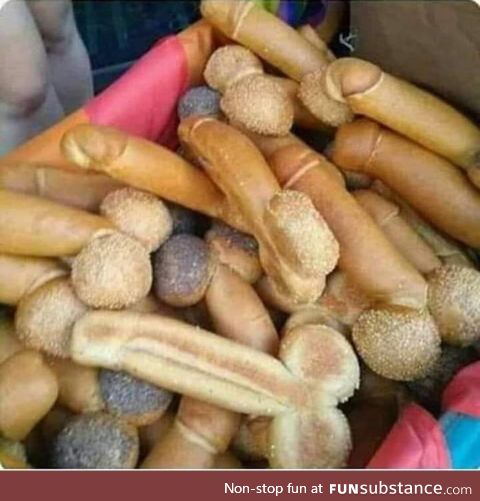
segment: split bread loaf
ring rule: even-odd
[[[204,298],[215,330],[218,334],[237,342],[274,355],[278,349],[278,336],[267,311],[251,286],[227,266],[217,261],[216,255],[209,250],[207,244],[197,237],[179,234],[173,237],[162,247],[155,262],[156,290],[161,299],[173,306],[190,306]],[[183,396],[173,426],[157,443],[142,464],[142,468],[213,468],[217,455],[225,453],[240,424],[240,415],[205,402]]]
[[[71,353],[74,360],[82,364],[123,370],[172,391],[236,412],[274,417],[270,432],[270,462],[273,467],[316,467],[326,464],[340,464],[347,456],[350,444],[348,427],[342,413],[335,406],[350,397],[358,383],[358,362],[351,347],[341,334],[323,326],[308,326],[292,330],[282,340],[278,359],[197,328],[164,317],[126,312],[97,311],[88,313],[76,323],[72,336]]]

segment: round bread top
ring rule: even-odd
[[[107,195],[100,206],[100,213],[113,222],[118,229],[128,235],[137,240],[144,245],[148,252],[152,252],[159,248],[162,243],[167,240],[172,231],[173,225],[172,219],[166,205],[154,195],[128,187],[111,192]]]
[[[74,260],[72,267],[72,282],[77,295],[86,304],[95,308],[120,309],[132,305],[147,295],[151,287],[152,279],[152,272],[149,254],[145,247],[136,240],[119,232],[109,232],[95,238],[84,247]]]
[[[102,397],[109,412],[125,419],[135,425],[144,425],[149,424],[154,421],[163,413],[170,403],[173,396],[171,392],[134,377],[124,372],[101,369],[99,373],[99,384]]]
[[[259,58],[249,50],[239,45],[226,45],[216,50],[211,56],[206,66],[204,73],[204,77],[209,86],[214,89],[224,93],[228,87],[232,85],[237,81],[249,75],[262,74],[263,70],[262,64]]]
[[[202,299],[209,284],[214,271],[214,261],[206,243],[201,239],[192,235],[180,234],[169,239],[154,256],[154,290],[159,299],[172,306],[184,307],[194,305]]]
[[[220,93],[217,91],[207,86],[201,86],[197,87],[194,87],[187,91],[179,100],[177,111],[180,121],[192,115],[209,116],[218,117],[221,115],[220,104]]]

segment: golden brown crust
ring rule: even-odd
[[[235,434],[240,422],[240,416],[232,412],[183,396],[176,420],[165,436],[161,437],[141,466],[143,468],[213,468],[217,454],[224,453],[228,447],[231,437]]]
[[[279,137],[286,135],[292,127],[293,121],[299,126],[311,129],[328,130],[327,126],[314,117],[303,105],[297,97],[298,85],[294,80],[264,74],[261,62],[252,52],[242,46],[234,45],[228,45],[217,50],[210,59],[205,71],[205,77],[210,86],[222,93],[221,107],[230,122],[251,132]]]
[[[352,120],[353,114],[348,105],[344,102],[336,100],[328,94],[326,79],[327,77],[325,70],[323,69],[305,75],[300,85],[298,96],[308,110],[318,119],[332,127],[337,127]]]
[[[214,464],[215,456],[226,451],[240,424],[240,415],[194,399],[183,396],[174,426],[155,448],[144,463],[144,467],[196,467],[211,468]],[[278,350],[278,337],[268,313],[250,285],[232,270],[221,264],[216,267],[206,292],[205,302],[216,332],[224,337],[265,352],[275,354]],[[177,451],[172,456],[172,450]],[[189,269],[188,265],[183,269]]]
[[[215,331],[220,335],[251,347],[257,350],[275,355],[278,350],[279,341],[277,333],[268,312],[252,287],[233,271],[220,264],[214,275],[205,297],[206,303]]]
[[[429,275],[428,280],[429,285],[428,300],[429,308],[436,322],[443,341],[449,344],[464,346],[472,344],[480,338],[480,302],[479,298],[480,282],[480,274],[476,269],[455,265],[445,265],[438,268]]]
[[[338,269],[328,276],[325,292],[318,301],[318,307],[333,320],[343,325],[343,329],[349,331],[362,312],[372,307],[372,301],[356,286],[352,284],[347,274],[339,269]]]
[[[262,8],[244,0],[203,0],[201,4],[201,12],[204,18],[230,38],[253,51],[261,58],[277,68],[290,77],[298,81],[306,74],[326,66],[327,60],[325,54],[304,38],[292,28],[275,16]]]
[[[433,227],[424,219],[404,200],[379,180],[375,180],[372,186],[372,190],[396,204],[400,209],[400,215],[409,225],[429,246],[435,253],[442,263],[447,264],[455,264],[468,267],[474,267],[473,262],[462,247],[460,243],[440,232]]]
[[[301,147],[312,155],[317,156],[322,163],[322,168],[325,170],[342,186],[346,185],[344,177],[340,170],[332,162],[322,162],[323,155],[312,149],[296,135],[292,134],[282,137],[269,137],[251,133],[245,132],[248,136],[261,152],[269,163],[275,153],[289,146],[296,146]]]
[[[205,20],[201,19],[188,27],[176,35],[183,48],[187,62],[189,86],[197,86],[204,83],[203,76],[203,72],[208,60],[212,53],[218,45],[226,42],[222,36]]]
[[[453,237],[476,248],[480,245],[480,194],[457,168],[444,159],[401,136],[367,120],[358,120],[352,123],[344,125],[338,129],[333,150],[333,161],[342,167],[367,173],[383,182],[401,196],[433,224]]]
[[[299,303],[280,291],[274,285],[269,277],[264,275],[256,282],[255,287],[256,292],[265,304],[282,312],[290,314],[309,306],[309,304],[315,304],[314,302],[310,303]]]
[[[221,263],[227,266],[237,273],[248,283],[253,284],[259,279],[263,272],[259,259],[258,252],[258,245],[254,238],[249,235],[238,231],[220,222],[214,222],[209,230],[205,235],[205,240],[208,245],[211,252],[213,252]]]
[[[340,245],[339,267],[345,272],[352,285],[359,288],[374,302],[403,305],[413,307],[423,307],[426,303],[426,284],[422,277],[394,248],[388,241],[377,226],[346,190],[331,174],[331,170],[325,167],[330,164],[325,158],[300,145],[291,145],[277,151],[270,159],[270,164],[281,185],[307,193],[332,230]]]
[[[304,105],[298,97],[299,88],[299,84],[293,80],[285,78],[269,75],[267,75],[269,79],[274,81],[281,86],[283,90],[287,95],[293,107],[294,123],[301,128],[317,130],[327,133],[331,133],[331,128],[324,122],[315,117]]]
[[[140,466],[141,469],[203,469],[212,468],[214,463],[215,454],[201,443],[195,442],[192,438],[180,423],[175,421],[173,425],[167,430],[165,434],[155,446]]]
[[[56,375],[59,387],[58,403],[73,412],[78,413],[96,412],[104,409],[104,404],[98,383],[98,370],[94,368],[79,365],[69,360],[57,359],[49,359],[48,365]]]
[[[205,174],[174,153],[152,142],[106,127],[87,125],[72,128],[62,139],[62,149],[67,158],[82,168],[98,170],[132,187],[150,192],[162,198],[176,203],[210,216],[219,218],[240,229],[245,229],[236,216],[230,212],[221,193]]]
[[[297,32],[304,38],[307,40],[318,49],[325,53],[326,59],[329,61],[334,61],[335,57],[328,47],[326,43],[322,39],[314,28],[310,24],[306,24],[297,28]]]
[[[63,266],[56,260],[48,258],[36,257],[16,256],[5,254],[0,254],[0,302],[9,305],[16,305],[22,298],[52,279],[66,275],[68,272],[67,268]]]
[[[54,374],[44,362],[41,355],[33,351],[23,350],[10,357],[0,365],[0,400],[2,404],[0,408],[0,432],[7,438],[14,440],[23,440],[33,428],[54,404],[58,394],[58,384]]]
[[[382,81],[384,74],[380,68],[371,62],[353,58],[341,58],[334,61],[325,70],[326,77],[325,81],[327,90],[332,98],[342,102],[347,102],[348,97],[369,91]]]
[[[452,107],[433,95],[405,81],[387,74],[373,64],[354,58],[342,58],[332,63],[326,71],[333,87],[349,105],[356,114],[367,116],[409,138],[413,141],[447,158],[455,164],[467,169],[478,165],[478,155],[480,151],[480,129]]]
[[[300,144],[305,145],[305,143],[297,136],[291,133],[285,136],[279,137],[271,137],[257,134],[240,127],[238,128],[252,141],[262,154],[266,160],[279,149],[292,144]]]
[[[19,255],[56,257],[76,254],[97,231],[111,228],[112,224],[104,218],[76,209],[58,204],[45,199],[28,195],[0,190],[0,252]]]
[[[222,106],[223,110],[232,123],[244,127],[253,132],[276,136],[286,135],[292,126],[292,120],[301,127],[328,131],[329,127],[313,115],[309,111],[297,97],[299,84],[293,80],[264,74],[262,64],[258,58],[249,50],[239,45],[227,45],[216,50],[212,55],[208,63],[204,74],[208,84],[223,93]],[[328,49],[311,28],[305,27],[306,37],[315,40],[314,46],[321,52],[325,54],[325,59],[329,60],[333,57]]]
[[[179,129],[179,135],[202,159],[202,164],[214,181],[225,194],[230,206],[240,214],[260,245],[260,259],[264,268],[279,289],[291,296],[294,301],[303,302],[315,300],[323,290],[322,276],[332,270],[335,264],[336,243],[328,228],[316,211],[308,198],[302,194],[282,191],[261,154],[247,137],[231,127],[216,120],[192,117],[182,122]],[[309,245],[312,241],[323,242],[322,246]],[[217,137],[222,137],[222,143],[218,142]]]
[[[400,209],[394,204],[372,191],[366,190],[359,190],[354,193],[355,198],[360,204],[382,229],[384,233],[402,255],[422,274],[426,274],[441,266],[441,262],[433,251],[428,245],[408,224],[400,215]]]
[[[177,418],[178,422],[198,437],[206,444],[206,448],[212,452],[212,448],[218,454],[226,451],[230,443],[231,438],[236,432],[239,426],[241,417],[239,414],[234,414],[224,409],[207,405],[197,400],[186,397],[183,397],[180,405]]]
[[[142,313],[154,313],[176,319],[181,320],[182,318],[182,311],[174,308],[160,301],[151,294],[150,294],[128,308],[131,311]]]
[[[268,454],[268,450],[269,428],[271,423],[271,419],[262,417],[253,418],[246,416],[243,420],[235,437],[232,446],[234,452],[240,459],[248,461],[259,461],[267,458]]]
[[[261,217],[262,210],[266,204],[279,189],[278,183],[270,172],[261,155],[247,138],[234,128],[214,119],[191,117],[181,122],[178,133],[181,141],[189,146],[202,161],[202,166],[227,197],[228,201],[243,209],[244,215],[255,222]],[[240,192],[237,186],[240,181],[247,185]],[[251,193],[255,193],[256,198],[250,201]],[[221,143],[217,140],[222,137]],[[234,157],[236,162],[231,162]],[[220,170],[220,166],[226,170]]]
[[[285,246],[284,252],[293,262],[297,261],[299,266],[309,275],[316,278],[322,285],[323,290],[324,277],[334,269],[339,257],[339,249],[337,241],[327,225],[306,194],[292,189],[284,189],[271,199],[265,214],[265,220],[270,223],[272,235],[280,241],[290,242],[290,247]]]
[[[28,164],[20,164],[18,165],[1,165],[0,170],[0,187],[11,191],[43,197],[58,203],[88,211],[96,212],[105,196],[112,191],[121,187],[120,183],[109,177],[98,174],[85,174]]]
[[[360,370],[357,358],[351,345],[342,334],[327,326],[318,324],[298,326],[287,331],[282,339],[279,355],[280,360],[286,365],[291,372],[302,379],[305,386],[310,386],[310,392],[313,399],[317,398],[318,394],[327,395],[329,400],[336,403],[348,400],[359,386]]]
[[[15,328],[14,324],[10,316],[2,312],[0,315],[0,364],[8,358],[19,351],[23,349],[23,347],[19,341],[16,335]]]
[[[336,313],[329,310],[329,308],[319,304],[307,306],[291,314],[283,325],[282,331],[284,334],[296,328],[308,325],[320,325],[331,328],[345,336],[349,336],[349,327],[339,321],[336,317]]]
[[[385,308],[381,309],[371,309],[361,315],[353,327],[353,341],[358,351],[370,369],[384,377],[401,381],[410,381],[424,376],[431,368],[440,354],[440,337],[434,321],[426,311],[418,311],[401,308]]]
[[[144,457],[148,456],[158,442],[165,436],[175,420],[176,410],[174,411],[171,405],[162,416],[153,423],[139,428],[140,448],[145,453]]]

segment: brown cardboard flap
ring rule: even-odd
[[[413,82],[433,91],[453,104],[472,114],[475,119],[480,120],[480,6],[472,0],[351,0],[351,17],[352,31],[355,36],[355,50],[353,55],[367,59],[381,66],[384,70]]]

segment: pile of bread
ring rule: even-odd
[[[402,401],[422,393],[431,380],[479,356],[472,348],[480,338],[480,276],[472,249],[480,247],[480,129],[440,99],[357,58],[335,58],[315,32],[307,27],[295,30],[248,0],[202,0],[202,16],[230,40],[213,53],[203,73],[207,85],[189,90],[178,104],[180,150],[176,153],[154,143],[105,126],[81,125],[68,130],[60,144],[65,157],[79,168],[76,173],[25,164],[0,168],[0,302],[15,307],[13,315],[5,314],[0,326],[0,460],[4,467],[111,468],[202,468],[225,467],[322,468],[365,465],[394,420]],[[311,129],[332,139],[322,155],[290,131]]]

